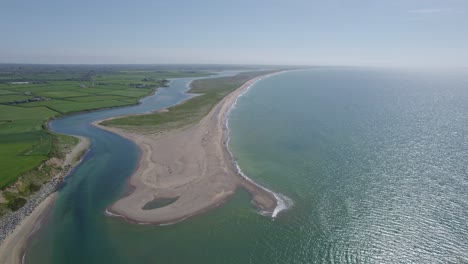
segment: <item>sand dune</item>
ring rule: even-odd
[[[142,135],[135,132],[129,132],[121,129],[98,126],[104,129],[109,130],[134,141],[142,149],[142,154],[138,168],[131,178],[129,184],[134,188],[132,193],[119,200],[107,209],[110,215],[120,216],[132,222],[142,223],[163,224],[176,222],[218,206],[235,193],[238,187],[243,186],[252,194],[254,204],[264,211],[272,214],[278,203],[273,193],[263,188],[239,175],[233,163],[229,152],[226,146],[228,135],[225,122],[227,114],[239,95],[240,95],[254,83],[267,75],[252,79],[227,96],[204,118],[198,123],[184,128],[155,135]],[[147,203],[159,198],[178,198],[175,202],[159,208],[147,210],[142,209]]]

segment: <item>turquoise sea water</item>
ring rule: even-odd
[[[94,146],[84,162],[67,181],[45,225],[33,239],[26,253],[26,263],[462,263],[468,260],[468,117],[468,75],[440,74],[364,69],[327,68],[285,73],[259,81],[240,99],[230,115],[231,140],[230,147],[244,173],[259,183],[290,198],[294,203],[291,208],[280,213],[275,220],[261,215],[251,206],[249,194],[242,190],[222,207],[175,225],[165,226],[134,225],[104,215],[104,208],[125,191],[126,180],[134,169],[139,153],[133,144],[114,135],[88,126],[89,121],[118,114],[106,111],[71,117],[53,125],[59,131],[92,136]],[[152,106],[173,103],[182,97],[185,84],[181,82],[149,100],[154,100]]]

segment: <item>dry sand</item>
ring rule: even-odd
[[[278,204],[275,194],[241,176],[234,165],[227,147],[228,132],[226,126],[226,117],[238,97],[259,79],[270,76],[266,75],[252,79],[224,98],[220,103],[216,105],[208,115],[196,124],[180,129],[158,134],[149,134],[142,135],[135,132],[130,132],[120,129],[101,126],[96,121],[95,125],[118,134],[132,140],[140,147],[142,154],[138,168],[132,176],[129,183],[133,188],[133,192],[119,200],[107,209],[109,215],[120,216],[131,222],[158,224],[174,223],[217,206],[234,194],[239,186],[246,188],[252,195],[252,199],[255,205],[265,212],[272,214]],[[174,202],[164,207],[148,210],[141,209],[149,202],[159,198],[179,198]]]
[[[26,245],[29,238],[40,226],[42,218],[49,207],[53,202],[55,200],[56,192],[53,192],[34,209],[31,214],[25,217],[15,229],[0,245],[0,263],[10,264],[21,264]],[[90,142],[86,137],[77,136],[81,141],[67,154],[63,163],[61,164],[63,168],[70,168],[68,171],[73,167],[79,164],[81,160],[80,157],[82,153],[88,149]]]
[[[118,134],[134,141],[143,150],[137,171],[131,176],[130,185],[135,188],[131,194],[119,200],[108,209],[110,214],[120,216],[132,222],[161,224],[177,222],[199,213],[206,211],[221,204],[234,194],[239,185],[245,188],[252,194],[252,199],[255,205],[265,212],[272,213],[277,206],[278,202],[274,194],[240,175],[234,165],[227,147],[228,132],[226,128],[226,116],[236,99],[256,81],[270,75],[266,75],[252,79],[226,97],[204,118],[197,124],[178,130],[156,135],[141,135],[114,128],[104,127],[95,123],[95,125]],[[28,239],[40,226],[42,218],[49,207],[54,201],[56,193],[54,192],[38,205],[15,229],[0,245],[0,263],[21,263],[23,255]],[[66,157],[61,167],[76,166],[80,162],[79,155],[89,147],[89,140],[80,136],[80,142]],[[173,198],[178,197],[175,202],[164,207],[150,210],[142,210],[144,205],[156,198]]]

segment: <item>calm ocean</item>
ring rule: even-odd
[[[175,225],[159,226],[134,225],[104,215],[104,208],[124,192],[127,179],[135,167],[138,150],[131,143],[116,136],[79,124],[99,118],[99,112],[72,117],[56,127],[87,131],[93,138],[94,149],[87,160],[68,180],[53,209],[46,226],[36,235],[27,251],[26,263],[201,263],[230,263],[235,264],[254,263],[468,263],[468,75],[427,73],[379,69],[325,68],[309,70],[288,72],[259,81],[240,99],[230,115],[231,140],[230,147],[244,173],[259,183],[291,199],[294,204],[273,220],[258,213],[251,204],[248,192],[241,191],[222,207]]]

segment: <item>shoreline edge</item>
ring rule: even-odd
[[[219,206],[228,200],[236,191],[238,187],[243,187],[251,194],[253,204],[260,209],[261,214],[270,216],[274,219],[282,211],[288,208],[289,199],[258,184],[243,173],[229,148],[229,114],[235,107],[238,99],[243,95],[258,81],[285,72],[280,71],[259,76],[249,80],[226,96],[200,121],[174,133],[180,134],[184,131],[188,131],[202,128],[207,130],[206,134],[214,134],[215,140],[219,138],[222,140],[217,142],[222,152],[217,157],[224,160],[223,167],[225,172],[229,171],[231,175],[237,178],[231,187],[219,187],[211,197],[196,204],[192,202],[189,206],[181,203],[172,210],[164,210],[165,216],[155,213],[151,214],[147,211],[164,211],[160,208],[149,210],[142,210],[141,201],[137,204],[129,200],[124,204],[118,204],[124,199],[132,200],[131,196],[138,196],[138,199],[148,202],[152,197],[156,198],[155,193],[167,193],[168,196],[174,195],[174,189],[153,191],[145,190],[140,193],[139,189],[149,189],[142,183],[144,179],[144,171],[153,167],[156,162],[152,159],[154,146],[140,135],[118,128],[99,125],[103,121],[116,118],[117,117],[92,122],[97,127],[115,133],[134,142],[140,148],[141,154],[138,167],[131,177],[128,183],[132,189],[131,193],[124,197],[106,209],[105,214],[112,217],[120,217],[131,223],[161,225],[174,224]],[[152,141],[167,141],[164,134],[156,137]],[[187,140],[187,135],[183,135],[177,140]],[[197,209],[189,209],[185,213],[180,211],[188,207]],[[221,179],[212,178],[213,182]],[[200,141],[207,140],[203,137]],[[175,212],[176,208],[180,212]],[[202,126],[207,123],[206,127]]]
[[[63,181],[63,179],[69,176],[71,172],[79,166],[83,160],[90,146],[90,140],[84,136],[71,135],[79,139],[79,142],[66,156],[62,166],[64,170],[53,176],[49,182],[42,186],[40,191],[32,198],[41,200],[38,204],[29,205],[35,207],[30,212],[21,219],[10,233],[5,238],[0,245],[0,263],[22,264],[24,257],[24,252],[29,242],[29,238],[40,228],[42,221],[54,202],[57,194],[57,188]],[[28,201],[23,210],[27,210],[26,208],[32,199]]]

